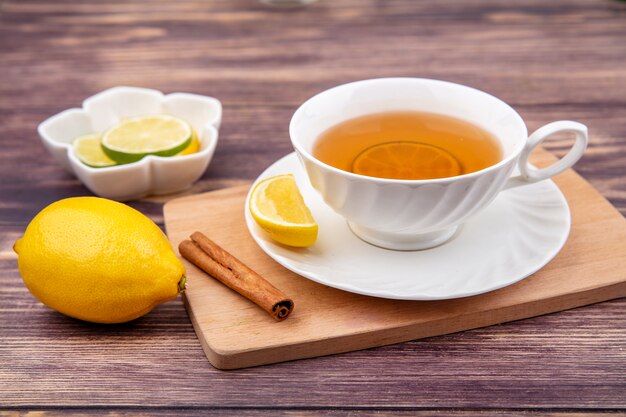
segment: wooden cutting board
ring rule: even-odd
[[[440,301],[402,301],[381,299],[354,294],[327,287],[294,274],[274,261],[258,247],[247,230],[244,219],[244,202],[249,186],[241,186],[173,200],[164,206],[165,224],[170,241],[175,248],[194,231],[201,231],[293,298],[296,306],[292,315],[284,321],[276,322],[264,311],[184,260],[188,275],[188,287],[183,298],[198,337],[210,362],[217,368],[233,369],[350,351],[461,331],[549,313],[620,297],[626,296],[626,219],[586,181],[570,170],[557,177],[555,181],[567,198],[572,214],[572,229],[567,243],[559,255],[539,272],[511,286],[489,293],[460,299]],[[547,151],[536,151],[532,162],[543,167],[556,159]]]

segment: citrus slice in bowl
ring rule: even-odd
[[[195,130],[192,129],[192,137],[191,141],[187,147],[180,152],[175,155],[176,156],[182,156],[194,154],[200,150],[200,142]]]
[[[285,174],[268,178],[256,184],[250,195],[249,202],[250,213],[259,226],[273,239],[280,243],[290,246],[299,247],[306,247],[312,245],[317,240],[318,227],[299,190],[292,174]]]
[[[97,168],[113,166],[117,164],[114,160],[110,159],[104,152],[102,148],[100,135],[96,134],[90,134],[79,137],[74,140],[73,144],[75,152],[80,161],[91,167]]]
[[[353,161],[352,170],[355,174],[384,178],[410,180],[432,179],[456,176],[462,174],[462,166],[454,156],[444,149],[433,145],[417,142],[398,141],[382,143],[372,146],[362,151]]]
[[[102,146],[105,153],[113,160],[119,163],[129,163],[137,161],[148,155],[167,156],[173,156],[187,148],[192,140],[192,128],[186,121],[167,115],[157,115],[155,116],[135,117],[126,119],[115,126],[106,131],[102,138]]]

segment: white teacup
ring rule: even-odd
[[[577,162],[585,151],[588,141],[587,127],[574,121],[560,121],[547,124],[536,131],[529,137],[523,120],[515,110],[501,100],[484,92],[462,85],[436,80],[413,78],[384,78],[360,81],[337,86],[312,97],[300,106],[291,118],[290,129],[291,140],[313,186],[321,195],[326,203],[347,220],[352,231],[364,241],[385,248],[399,250],[414,250],[430,248],[443,243],[452,237],[460,224],[485,207],[504,189],[528,184],[547,179],[569,168]],[[312,154],[313,145],[322,132],[343,121],[367,114],[399,110],[422,111],[447,115],[473,123],[492,133],[500,142],[504,156],[500,162],[482,170],[459,176],[429,180],[398,180],[364,176],[337,169],[318,160]],[[566,156],[547,168],[537,169],[529,164],[528,158],[533,149],[547,137],[557,132],[571,132],[575,134],[575,144]],[[510,177],[517,163],[521,176]]]

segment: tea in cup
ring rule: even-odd
[[[452,237],[460,224],[485,207],[504,189],[529,184],[552,177],[575,164],[585,151],[588,141],[587,128],[580,123],[569,121],[554,122],[544,126],[528,137],[526,126],[517,112],[504,102],[482,91],[449,82],[415,78],[387,78],[354,82],[326,90],[303,103],[293,115],[290,125],[292,143],[312,185],[332,209],[346,219],[351,230],[364,241],[385,248],[399,250],[418,250],[440,245]],[[575,144],[566,156],[547,168],[537,169],[528,163],[528,158],[533,149],[547,137],[558,132],[572,132],[575,136]],[[516,164],[520,171],[520,176],[510,177]]]

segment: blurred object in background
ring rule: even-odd
[[[289,7],[298,6],[302,6],[313,3],[318,0],[260,0],[261,3],[273,6]]]

